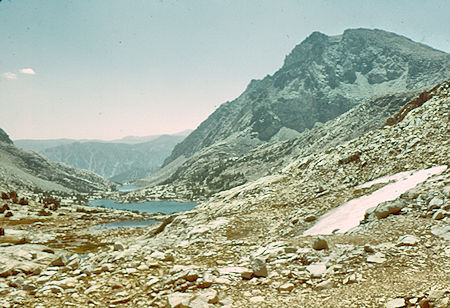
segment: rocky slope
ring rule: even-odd
[[[36,201],[26,207],[5,202],[23,215],[20,221],[5,217],[0,220],[6,226],[0,256],[0,305],[7,307],[89,306],[116,307],[304,307],[448,307],[450,302],[449,254],[450,250],[450,168],[448,160],[450,145],[450,82],[446,82],[412,100],[386,122],[382,128],[370,131],[353,139],[294,161],[281,172],[218,194],[192,211],[175,215],[147,229],[100,231],[83,229],[83,222],[90,226],[90,221],[110,217],[102,211],[96,213],[86,208],[60,208],[45,220],[23,219],[26,214],[35,219],[36,207],[43,206]],[[419,175],[417,182],[394,195],[378,200],[379,204],[367,211],[355,228],[345,233],[333,231],[321,236],[304,234],[326,214],[348,202],[372,196],[386,188]],[[88,239],[96,245],[90,248],[75,242],[77,238]],[[47,237],[33,237],[30,226],[34,227]],[[54,245],[65,241],[70,244],[64,251]],[[354,210],[364,202],[356,202]]]
[[[76,169],[63,164],[55,163],[50,161],[38,153],[23,150],[16,147],[9,138],[4,137],[0,143],[0,187],[7,189],[16,189],[20,188],[28,190],[71,192],[82,192],[107,191],[111,189],[114,184],[90,172]]]
[[[123,183],[149,176],[161,166],[164,160],[170,153],[176,144],[183,140],[185,136],[175,135],[162,135],[150,141],[136,144],[130,143],[96,142],[75,142],[45,149],[40,152],[52,161],[65,163],[76,168],[88,170],[96,173],[115,182]]]
[[[242,136],[253,139],[254,145],[271,140],[282,128],[299,132],[312,128],[317,122],[323,123],[345,112],[364,100],[374,96],[431,86],[450,77],[450,55],[395,34],[380,30],[358,29],[351,29],[338,36],[328,36],[319,32],[315,32],[293,49],[291,53],[287,56],[281,69],[261,80],[253,80],[242,94],[235,100],[222,105],[181,143],[177,145],[164,164],[166,165],[180,157],[189,158],[200,150],[228,138],[231,143],[230,136]],[[249,148],[242,148],[240,154],[244,153]]]
[[[277,173],[291,162],[305,156],[322,151],[359,136],[369,131],[382,127],[388,117],[394,114],[406,103],[419,94],[418,90],[378,96],[367,100],[340,116],[321,125],[317,125],[310,130],[308,129],[285,141],[274,141],[265,143],[243,155],[239,155],[239,151],[232,147],[230,143],[225,142],[217,143],[199,151],[180,165],[170,178],[164,182],[175,187],[178,196],[183,196],[188,199],[193,198],[206,197],[223,190],[238,186],[261,177]],[[137,192],[136,195],[144,193],[148,194],[158,188],[153,187],[147,190]],[[140,185],[152,184],[141,180]]]

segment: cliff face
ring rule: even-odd
[[[319,32],[315,32],[293,49],[291,53],[287,56],[281,69],[261,80],[253,80],[242,94],[235,100],[222,105],[182,142],[175,147],[172,153],[166,160],[164,166],[180,157],[189,157],[201,149],[234,136],[243,136],[253,139],[254,146],[271,140],[282,128],[301,132],[312,127],[318,122],[323,123],[343,113],[364,100],[374,96],[430,86],[450,77],[450,55],[395,34],[380,30],[351,29],[338,36],[328,36]]]

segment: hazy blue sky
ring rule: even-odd
[[[203,0],[168,1],[145,0],[70,1],[58,0],[3,0],[0,4],[0,125],[13,139],[30,138],[93,138],[112,139],[130,135],[145,135],[174,132],[198,126],[221,103],[236,98],[245,88],[251,79],[258,79],[275,72],[281,65],[286,54],[313,31],[319,31],[331,35],[340,34],[347,28],[365,27],[383,29],[401,34],[438,49],[450,52],[450,1],[393,0],[349,1],[240,0],[233,1]]]

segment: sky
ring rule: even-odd
[[[172,133],[195,128],[221,104],[236,99],[252,79],[260,79],[280,68],[286,55],[313,31],[319,31],[329,35],[341,34],[347,28],[376,28],[394,32],[443,51],[450,52],[450,1],[393,0],[340,0],[318,0],[314,1],[290,0],[187,0],[183,1],[157,0],[45,0],[0,0],[0,126],[14,139],[44,139],[63,138],[86,139],[115,139],[130,135],[137,136]]]

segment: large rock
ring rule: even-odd
[[[54,281],[52,284],[56,286],[60,287],[64,289],[73,288],[77,285],[78,281],[76,278],[71,277],[58,281]]]
[[[324,281],[318,284],[316,287],[317,290],[325,290],[330,289],[334,287],[334,282],[331,280],[328,280]]]
[[[46,266],[52,259],[55,255],[45,252],[49,248],[43,245],[29,244],[24,244],[22,245],[16,245],[5,247],[0,247],[0,277],[5,277],[18,274],[18,273],[31,274],[39,274],[44,266]]]
[[[259,277],[267,277],[268,275],[268,273],[266,263],[263,258],[257,257],[252,260],[252,267],[254,276]]]
[[[442,198],[438,197],[433,197],[428,204],[428,209],[431,210],[440,208],[444,203],[444,200]]]
[[[61,254],[57,256],[51,261],[50,266],[65,266],[68,262],[68,260],[66,256],[62,254]]]
[[[280,292],[289,292],[293,290],[295,286],[294,285],[294,284],[288,282],[283,284],[278,288]]]
[[[391,300],[386,303],[385,307],[388,308],[396,308],[405,307],[406,305],[406,303],[404,299],[402,298],[397,298],[392,300]]]
[[[168,306],[172,308],[187,308],[191,307],[190,302],[193,298],[193,294],[182,293],[180,292],[176,292],[167,296],[168,302]]]
[[[198,294],[196,298],[196,300],[199,300],[203,302],[211,304],[215,304],[218,303],[219,300],[218,293],[216,290],[206,290],[208,291],[203,291]]]
[[[382,253],[379,252],[373,255],[368,256],[367,261],[369,263],[376,263],[380,264],[385,262],[386,260],[386,256]]]
[[[443,210],[439,210],[435,212],[432,217],[435,220],[439,220],[443,219],[446,215],[446,212]]]
[[[312,278],[319,278],[323,276],[326,272],[326,265],[324,264],[314,264],[307,266],[306,269],[311,275]]]
[[[45,286],[40,290],[42,293],[51,292],[56,294],[60,293],[64,293],[64,289],[58,286],[54,285],[48,285],[46,286]]]
[[[373,210],[373,214],[379,219],[384,218],[392,214],[396,214],[400,212],[406,205],[404,201],[400,199],[398,199],[394,201],[389,201],[383,202],[376,206],[377,207]]]
[[[328,244],[324,237],[320,236],[314,241],[313,247],[315,250],[319,250],[328,249]]]
[[[412,235],[406,235],[402,236],[398,239],[397,246],[416,246],[419,241],[418,238]]]
[[[450,226],[448,225],[444,226],[433,226],[431,229],[431,233],[436,236],[440,237],[448,241],[450,241]]]
[[[121,251],[125,250],[125,246],[120,242],[115,242],[113,248],[114,251]]]

